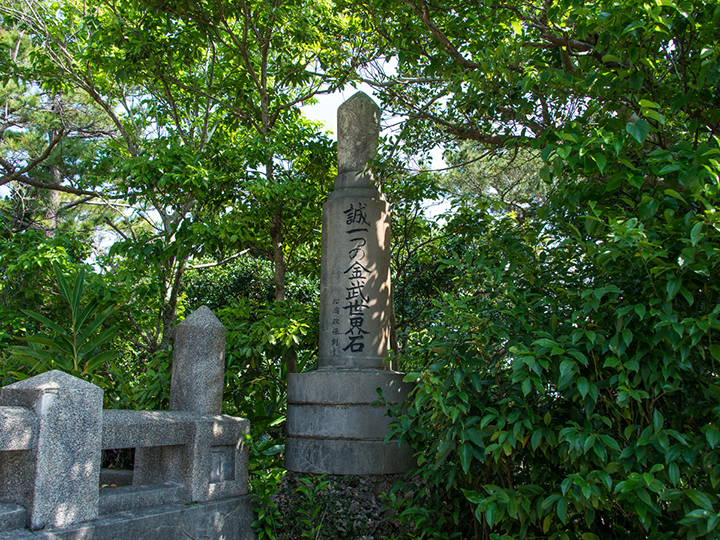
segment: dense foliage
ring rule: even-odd
[[[453,271],[453,293],[444,293],[432,307],[439,323],[415,334],[410,348],[417,371],[407,377],[419,383],[410,409],[399,417],[395,432],[420,452],[421,469],[432,483],[443,485],[456,497],[455,519],[474,530],[470,521],[457,510],[464,507],[478,519],[477,530],[523,537],[587,538],[627,536],[641,538],[714,537],[717,521],[720,391],[717,378],[717,290],[710,277],[717,271],[717,228],[703,226],[705,212],[662,191],[653,199],[644,190],[628,189],[618,201],[609,200],[605,188],[592,185],[577,188],[611,216],[602,228],[571,199],[556,200],[551,221],[520,224],[510,216],[499,218],[484,207],[457,214],[451,223],[464,230],[468,250],[442,262]],[[657,211],[638,218],[619,218],[612,208],[642,204],[655,204]]]

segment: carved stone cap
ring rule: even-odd
[[[211,310],[207,306],[203,305],[197,309],[181,322],[177,326],[213,329],[221,328],[225,329],[221,322]]]
[[[60,389],[83,390],[95,391],[100,388],[93,384],[58,370],[51,370],[27,379],[22,380],[7,386],[2,390],[45,390]]]
[[[337,113],[338,139],[337,147],[338,151],[338,176],[348,173],[362,173],[366,168],[368,162],[375,153],[380,132],[380,121],[381,111],[377,104],[366,94],[362,92],[357,92],[339,107]],[[368,187],[370,175],[358,175],[358,185],[346,187]]]
[[[0,392],[0,406],[16,406],[34,409],[36,405],[40,405],[41,410],[36,410],[37,414],[42,414],[42,396],[47,395],[72,394],[76,395],[83,395],[97,402],[101,411],[103,391],[98,386],[58,370],[54,370],[5,386]]]

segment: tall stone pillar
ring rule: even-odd
[[[403,374],[388,370],[383,361],[388,357],[390,348],[391,283],[390,268],[390,216],[389,205],[377,188],[367,164],[375,151],[380,129],[380,109],[365,93],[358,92],[338,108],[338,172],[333,191],[323,207],[320,326],[318,371],[288,375],[288,405],[285,458],[286,468],[297,472],[338,474],[387,474],[403,472],[415,466],[411,454],[393,442],[384,443],[389,421],[384,406],[370,404],[379,398],[377,389],[381,390],[387,403],[399,403],[406,399],[411,385],[402,382]]]

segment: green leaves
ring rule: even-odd
[[[699,222],[694,225],[691,230],[690,235],[690,239],[692,246],[696,246],[705,236],[703,232],[702,233],[703,227],[703,223]]]
[[[692,501],[703,509],[713,513],[714,510],[713,502],[709,495],[695,489],[685,489],[685,495]]]
[[[667,283],[666,288],[669,300],[673,299],[682,286],[682,277],[674,277],[669,279]]]
[[[627,123],[625,128],[626,132],[632,136],[635,141],[641,144],[644,143],[650,131],[650,124],[646,120],[642,119],[637,119],[636,121]]]
[[[589,392],[590,386],[588,380],[584,377],[577,378],[577,387],[583,400]]]
[[[571,360],[567,359],[560,362],[560,377],[558,381],[558,388],[562,389],[569,385],[574,378],[577,367],[575,362]]]
[[[477,224],[462,239],[463,256],[447,256],[455,290],[444,293],[430,308],[441,326],[429,322],[414,334],[404,356],[419,386],[407,412],[398,414],[395,434],[419,453],[422,473],[451,492],[458,488],[479,493],[468,500],[481,528],[492,521],[496,535],[604,538],[601,521],[626,531],[643,530],[645,535],[665,534],[670,526],[674,537],[690,539],[706,533],[717,510],[715,487],[720,485],[720,474],[703,464],[720,461],[720,433],[717,429],[717,363],[720,354],[714,334],[720,312],[712,299],[718,291],[710,277],[720,270],[715,243],[720,240],[720,231],[699,208],[715,209],[720,194],[688,154],[680,169],[669,169],[679,155],[658,152],[653,167],[672,178],[673,187],[622,184],[614,190],[590,181],[549,199],[548,205],[520,226],[502,217],[492,224],[476,213]],[[518,519],[493,486],[514,485],[506,500],[518,500]],[[600,226],[590,232],[583,224],[590,215]],[[545,156],[552,161],[555,144]],[[708,180],[700,187],[698,176]],[[534,256],[525,256],[530,245]]]
[[[113,311],[111,307],[85,326],[86,322],[95,314],[98,304],[95,298],[84,307],[80,306],[84,290],[84,271],[79,270],[73,288],[71,289],[57,264],[52,264],[61,296],[68,305],[70,313],[70,328],[66,329],[44,316],[31,311],[23,310],[24,313],[44,325],[51,331],[51,335],[39,335],[22,338],[30,346],[18,346],[11,348],[12,354],[26,362],[35,374],[54,369],[60,369],[79,377],[91,375],[106,363],[119,355],[114,351],[101,351],[102,347],[111,341],[119,330],[115,327],[110,327],[96,335],[96,333]]]

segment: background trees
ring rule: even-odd
[[[133,327],[137,346],[148,353],[168,349],[177,312],[182,276],[190,260],[206,255],[212,259],[194,263],[207,266],[246,253],[272,259],[277,299],[284,299],[286,268],[307,256],[301,249],[317,228],[320,207],[316,203],[333,171],[328,162],[333,148],[315,126],[300,117],[296,106],[333,87],[342,76],[348,19],[329,18],[328,5],[305,6],[301,20],[295,5],[279,2],[273,5],[193,5],[176,13],[168,6],[68,2],[63,4],[7,2],[1,7],[6,27],[22,36],[32,51],[32,62],[25,67],[17,57],[7,74],[27,79],[30,89],[53,88],[56,96],[79,95],[104,115],[107,129],[91,138],[92,149],[62,180],[78,197],[71,205],[117,200],[116,215],[102,219],[115,238],[108,262],[116,269],[110,276],[117,291],[123,293],[124,314]],[[54,166],[49,159],[26,160],[21,151],[20,160],[36,177]],[[77,131],[60,117],[64,145]],[[8,171],[5,181],[16,180],[14,171]]]

